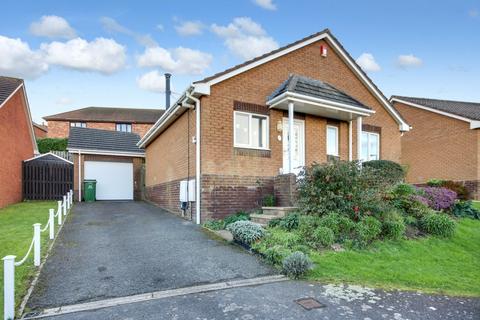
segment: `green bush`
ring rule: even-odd
[[[356,224],[355,229],[355,234],[357,239],[361,245],[365,245],[376,239],[380,234],[382,230],[382,225],[380,221],[373,217],[369,216],[368,217],[364,217],[361,221]]]
[[[270,207],[276,206],[275,205],[276,200],[274,196],[275,195],[266,195],[265,197],[264,195],[262,202],[263,206]]]
[[[300,216],[299,225],[297,231],[305,241],[305,242],[309,243],[313,243],[314,241],[313,233],[316,228],[320,226],[321,220],[321,218],[316,216],[308,216],[302,215]]]
[[[250,245],[255,242],[261,239],[265,235],[265,231],[259,224],[243,220],[245,221],[238,221],[228,225],[226,229],[232,233],[234,240],[238,242],[246,245]]]
[[[288,276],[297,279],[301,277],[304,274],[311,268],[312,264],[308,256],[301,252],[298,251],[293,253],[284,259],[282,265],[283,272]]]
[[[241,211],[226,217],[224,220],[225,227],[229,225],[238,221],[245,221],[250,220],[250,215],[242,211]]]
[[[433,210],[426,204],[425,203],[420,201],[414,196],[409,198],[402,201],[402,205],[400,207],[405,213],[411,216],[418,218],[420,218],[428,214],[432,213]]]
[[[268,222],[268,227],[270,228],[274,228],[279,226],[282,220],[282,218],[275,218],[273,219]]]
[[[346,215],[357,221],[362,215],[377,211],[382,201],[380,193],[379,186],[373,183],[377,179],[374,173],[374,169],[366,168],[361,169],[358,162],[334,161],[334,162],[323,164],[315,164],[305,169],[302,174],[302,179],[299,179],[298,188],[298,202],[301,209],[304,214],[322,216],[332,212],[336,212]]]
[[[480,211],[473,207],[472,201],[460,201],[456,202],[452,210],[452,215],[456,216],[457,217],[466,217],[474,219],[480,219]]]
[[[416,188],[413,185],[405,183],[401,183],[396,185],[395,186],[391,192],[394,197],[397,198],[408,197],[416,194],[417,192]]]
[[[223,220],[212,220],[205,222],[203,225],[204,227],[209,229],[212,230],[220,230],[224,229],[225,225]]]
[[[441,186],[444,181],[445,180],[439,179],[431,179],[427,181],[427,185],[433,187],[441,187]]]
[[[373,160],[362,163],[365,168],[370,168],[374,169],[375,176],[378,182],[388,185],[396,184],[404,181],[405,177],[405,171],[401,165],[395,162],[387,160]]]
[[[319,225],[322,227],[330,228],[329,229],[336,235],[340,234],[339,233],[339,218],[340,218],[339,214],[333,212],[321,217]]]
[[[316,228],[313,234],[315,243],[316,243],[317,248],[319,246],[327,247],[331,246],[334,242],[335,241],[335,237],[334,233],[330,228],[321,226],[317,228]]]
[[[387,213],[383,216],[382,233],[384,237],[389,239],[398,240],[404,236],[406,228],[405,223],[403,218],[397,211],[392,211]]]
[[[355,227],[355,223],[350,219],[347,217],[343,216],[339,216],[339,218],[337,224],[338,232],[338,236],[340,236],[344,238],[348,237]]]
[[[420,222],[420,226],[423,231],[429,234],[442,237],[448,238],[454,235],[456,226],[456,224],[448,215],[444,214],[430,213],[422,218]]]
[[[40,153],[47,153],[51,151],[67,151],[68,139],[64,138],[40,138],[42,139],[37,139],[37,145]]]
[[[291,213],[281,219],[279,226],[288,231],[290,231],[298,228],[299,222],[299,215],[295,213]]]
[[[288,249],[279,245],[278,245],[266,249],[262,252],[265,259],[269,264],[274,265],[280,265],[285,258],[289,256],[289,255],[293,252]]]

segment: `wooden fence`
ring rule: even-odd
[[[73,164],[63,161],[48,161],[35,160],[23,163],[23,196],[24,200],[61,200],[63,195],[67,194],[73,187],[73,177],[74,171]]]

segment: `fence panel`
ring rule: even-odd
[[[23,163],[23,196],[24,200],[61,200],[63,195],[64,195],[71,189],[73,189],[73,164],[61,161],[57,162],[53,161],[31,161]]]

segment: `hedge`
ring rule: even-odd
[[[67,149],[68,139],[66,138],[43,138],[41,139],[37,139],[37,143],[38,147],[40,153],[47,153],[51,151],[66,151]]]

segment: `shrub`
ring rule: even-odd
[[[277,265],[281,264],[284,259],[291,254],[290,250],[279,245],[272,247],[266,249],[262,252],[264,257],[267,262],[273,265]]]
[[[383,218],[382,228],[382,232],[385,237],[391,239],[397,240],[402,238],[405,233],[406,228],[405,223],[403,218],[397,211],[392,211],[385,214]]]
[[[355,225],[355,234],[361,245],[364,245],[376,239],[380,234],[382,230],[382,226],[380,221],[373,217],[369,216],[364,218],[359,222]]]
[[[321,218],[320,218],[316,216],[309,216],[301,215],[300,217],[299,226],[297,231],[306,242],[312,242],[314,241],[313,236],[313,232],[320,224]]]
[[[307,272],[311,268],[312,264],[308,256],[301,252],[298,251],[293,253],[284,259],[282,264],[283,272],[288,276],[297,279]]]
[[[212,230],[220,230],[224,228],[225,226],[224,221],[222,220],[212,220],[205,222],[203,225],[204,227],[209,229]]]
[[[393,188],[391,192],[394,197],[397,198],[402,198],[411,196],[416,194],[417,190],[413,185],[405,183],[402,183],[398,184]]]
[[[335,235],[339,234],[339,214],[335,213],[332,212],[320,218],[319,224],[321,227],[325,227],[330,229]]]
[[[265,197],[264,195],[262,202],[263,206],[270,207],[271,207],[275,206],[275,202],[276,202],[274,195],[266,195]]]
[[[262,238],[265,234],[265,230],[258,224],[254,223],[250,221],[237,221],[227,226],[226,229],[232,233],[234,240],[238,242],[246,245],[250,245],[255,242]]]
[[[438,179],[431,179],[427,181],[427,185],[433,187],[441,187],[443,182],[444,182],[444,180]]]
[[[405,171],[401,165],[395,162],[387,160],[373,160],[371,161],[367,161],[363,163],[363,167],[375,169],[374,170],[377,181],[382,182],[385,184],[390,185],[398,183],[403,182],[405,178]]]
[[[280,220],[279,226],[286,230],[290,231],[298,228],[299,222],[299,215],[295,213],[291,213]]]
[[[424,198],[420,196],[412,196],[408,198],[401,201],[401,206],[396,208],[404,210],[408,215],[418,218],[420,218],[427,214],[432,212],[432,209],[427,205],[428,201]]]
[[[442,182],[441,187],[443,187],[453,191],[457,194],[457,198],[461,200],[467,200],[471,199],[471,194],[470,192],[462,183],[448,180]]]
[[[273,219],[268,222],[268,227],[270,228],[274,228],[279,226],[282,220],[282,218],[275,218]]]
[[[47,153],[51,151],[67,151],[68,139],[64,138],[43,138],[41,139],[37,139],[37,145],[40,153]]]
[[[328,247],[334,243],[335,237],[334,233],[330,228],[321,226],[317,228],[316,228],[313,234],[314,240],[316,244],[317,248],[319,246]]]
[[[419,189],[423,194],[422,196],[426,201],[429,207],[435,210],[448,210],[452,208],[455,203],[456,197],[457,199],[457,194],[453,191],[449,189],[441,187],[424,187]]]
[[[241,211],[229,216],[228,215],[225,219],[224,217],[224,222],[225,226],[234,223],[238,221],[245,221],[250,220],[250,215],[242,211]]]
[[[456,216],[457,217],[466,217],[474,219],[480,219],[480,211],[473,207],[473,206],[471,201],[459,201],[457,202],[456,202],[452,209],[452,215]]]
[[[322,164],[315,164],[305,169],[302,173],[302,177],[298,183],[298,202],[302,212],[308,215],[313,215],[322,216],[331,212],[338,212],[351,218],[357,220],[363,215],[376,210],[381,203],[380,195],[378,186],[371,182],[376,180],[373,170],[367,167],[362,169],[359,166],[358,162],[335,161],[330,163]]]
[[[456,224],[448,215],[444,214],[431,213],[422,218],[420,224],[421,229],[425,232],[432,235],[448,238],[454,235],[455,231]]]

